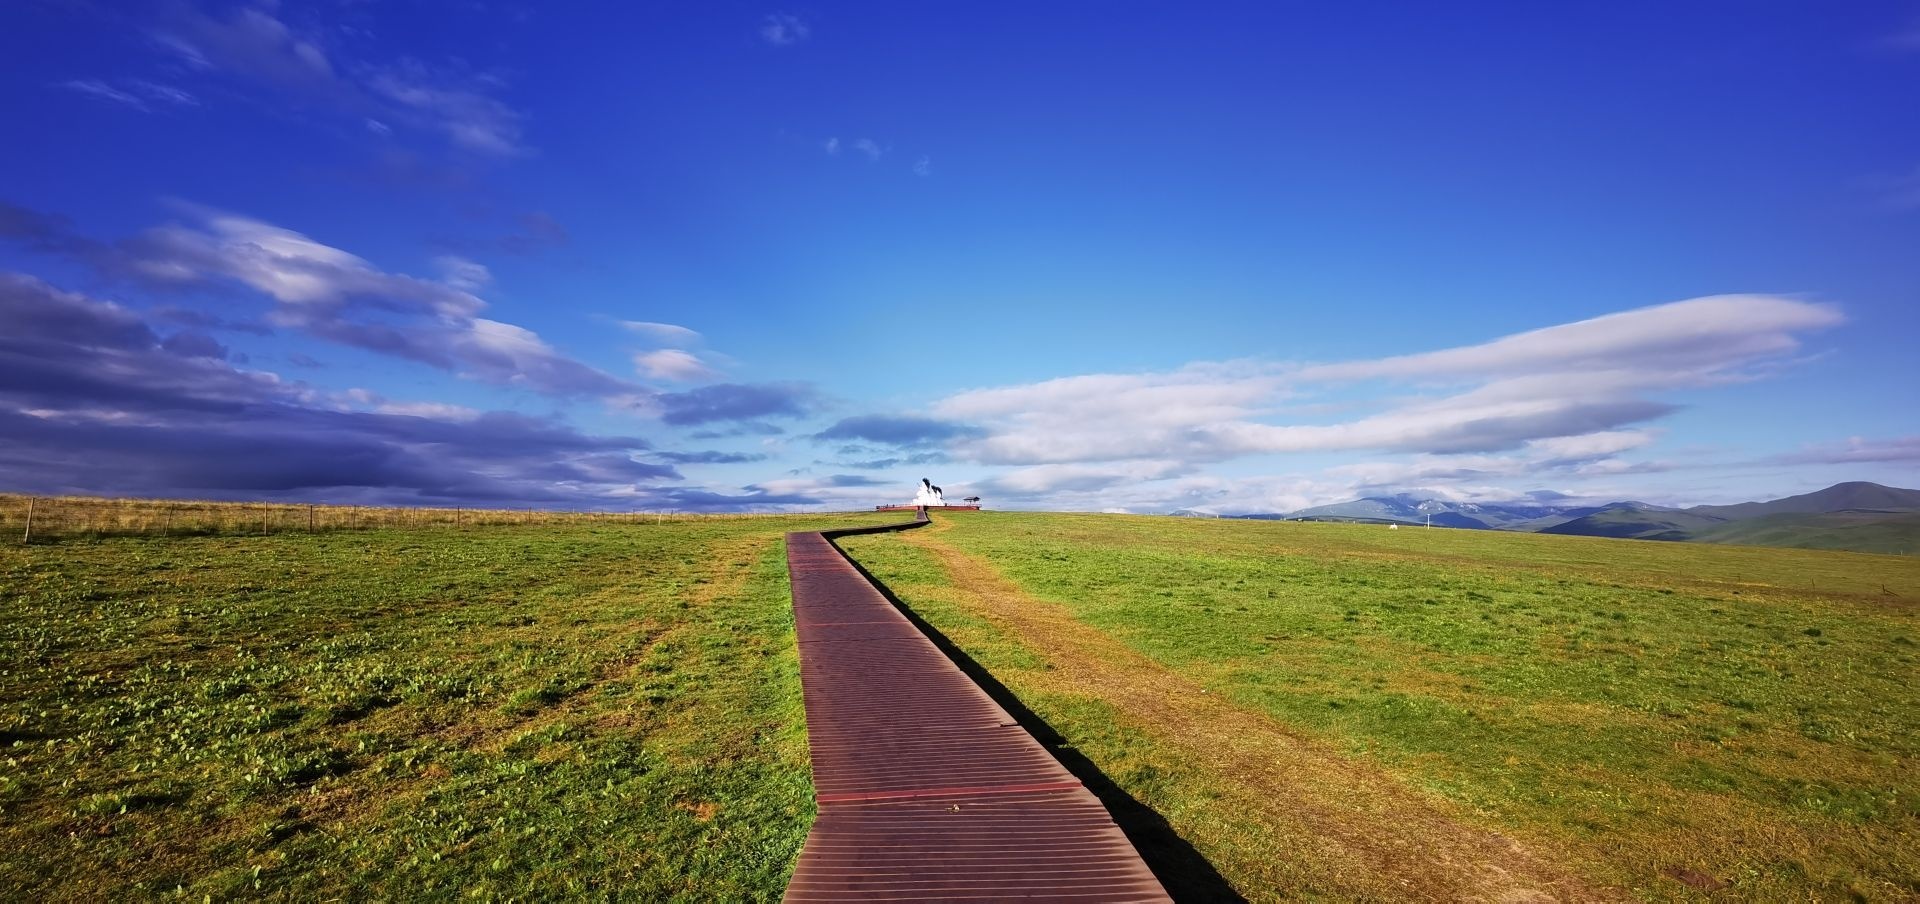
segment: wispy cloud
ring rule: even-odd
[[[811,436],[817,442],[838,442],[861,441],[903,448],[924,448],[960,438],[980,435],[982,431],[969,425],[916,415],[863,415],[843,419]]]
[[[84,79],[61,82],[57,86],[97,100],[121,105],[145,112],[149,110],[146,103],[132,94],[118,89],[102,81],[94,79]]]
[[[1625,473],[1652,473],[1672,468],[1664,462],[1630,462],[1617,458],[1618,454],[1643,448],[1658,438],[1652,430],[1619,430],[1529,441],[1512,455],[1417,455],[1404,460],[1358,462],[1326,469],[1327,476],[1351,480],[1355,494],[1404,489],[1414,486],[1433,491],[1463,482],[1472,483],[1508,478],[1551,480],[1573,477],[1614,476]]]
[[[763,19],[758,29],[759,36],[766,43],[775,46],[792,46],[806,41],[811,36],[811,27],[799,17],[789,14],[770,14]]]
[[[680,477],[671,466],[643,460],[647,442],[635,437],[587,435],[544,419],[436,403],[387,400],[365,390],[328,394],[225,360],[218,344],[190,332],[163,334],[126,307],[58,289],[31,277],[0,273],[0,354],[0,488],[41,492],[319,499],[342,502],[485,502],[570,506],[627,502],[638,507],[678,506],[682,490],[658,485]]]
[[[1674,389],[1704,387],[1753,379],[1797,352],[1801,335],[1838,324],[1842,316],[1833,307],[1773,296],[1720,296],[1662,305],[1509,336],[1485,344],[1396,357],[1300,367],[1244,362],[1193,365],[1171,373],[1069,377],[1035,384],[959,393],[936,404],[935,414],[977,424],[990,431],[984,438],[956,442],[954,452],[964,458],[993,464],[1034,464],[1145,459],[1208,461],[1277,453],[1370,450],[1435,454],[1484,453],[1519,448],[1533,441],[1610,432],[1660,418],[1677,406],[1658,397]],[[1275,423],[1279,402],[1333,385],[1363,381],[1410,384],[1420,395],[1397,389],[1388,411],[1338,423]],[[1455,391],[1433,394],[1433,385],[1451,383]]]
[[[365,60],[331,54],[321,32],[297,29],[278,17],[271,6],[241,6],[222,13],[204,11],[191,2],[170,5],[148,34],[154,46],[208,78],[227,75],[239,91],[272,91],[300,98],[308,108],[331,114],[379,136],[391,135],[395,125],[438,134],[454,148],[489,157],[511,157],[529,153],[522,134],[522,114],[496,96],[504,84],[496,74],[473,72],[460,62],[438,65],[415,59]]]
[[[695,350],[704,344],[704,337],[695,330],[675,324],[644,321],[621,321],[621,325],[653,348],[633,354],[635,369],[641,374],[652,379],[682,383],[704,382],[722,379],[723,375],[713,362],[714,357],[725,360],[725,356]]]
[[[635,364],[641,373],[653,378],[678,382],[696,382],[715,379],[720,375],[693,353],[682,349],[659,349],[638,354],[634,358]]]
[[[660,394],[657,398],[661,420],[669,425],[690,426],[727,421],[751,421],[769,418],[801,418],[811,413],[818,395],[811,386],[799,383],[769,383],[765,384],[715,384],[681,392]]]
[[[835,136],[830,136],[819,143],[820,148],[829,156],[838,156],[844,151],[850,150],[864,157],[870,162],[876,163],[891,152],[891,146],[882,144],[875,139],[863,137],[845,140]],[[920,166],[916,163],[915,168],[917,173]]]
[[[483,91],[482,83],[442,70],[436,70],[414,60],[403,60],[395,64],[366,68],[361,72],[362,85],[426,127],[439,131],[456,147],[494,156],[515,156],[528,152],[522,141],[521,113]]]
[[[924,155],[920,155],[915,161],[912,167],[912,172],[917,176],[926,177],[931,175],[932,167],[930,156]]]
[[[656,457],[678,464],[732,464],[765,461],[769,456],[764,453],[747,453],[706,450],[697,452],[656,452]]]
[[[198,97],[180,88],[140,79],[130,79],[126,81],[133,90],[157,102],[182,107],[200,106]]]
[[[447,285],[458,290],[471,293],[483,290],[492,282],[491,271],[482,264],[457,255],[444,255],[435,259],[434,263],[441,269],[443,274],[442,281]]]
[[[60,220],[16,208],[0,207],[0,235],[36,249],[74,255],[112,276],[160,286],[239,285],[275,301],[268,322],[318,338],[424,364],[485,382],[524,388],[551,395],[614,398],[627,405],[649,391],[563,355],[531,330],[481,316],[488,303],[474,293],[491,280],[484,266],[457,256],[439,259],[447,277],[436,281],[382,270],[363,258],[295,231],[244,216],[195,205],[180,204],[185,219],[150,229],[120,243],[102,243],[72,234]]]
[[[702,338],[701,334],[687,327],[666,323],[643,321],[620,321],[622,327],[664,347],[675,348],[691,347],[701,342]]]
[[[1880,439],[1855,436],[1840,443],[1810,446],[1797,451],[1773,457],[1768,462],[1791,464],[1920,463],[1920,435]]]

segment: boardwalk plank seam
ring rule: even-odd
[[[1167,902],[1170,898],[1099,800],[950,659],[831,543],[836,537],[915,528],[928,522],[924,510],[912,522],[857,529],[787,534],[786,541],[818,815],[785,894],[787,902],[915,900],[968,901],[1027,900]]]

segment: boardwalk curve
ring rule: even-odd
[[[786,902],[861,901],[1169,901],[1164,890],[1097,798],[949,659],[831,543],[833,537],[913,528],[928,522],[924,510],[912,522],[869,528],[787,534],[787,550],[818,814],[786,892]]]

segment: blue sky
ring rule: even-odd
[[[11,125],[0,147],[0,490],[204,497],[681,510],[857,507],[906,499],[920,475],[1005,508],[1279,511],[1388,491],[1493,501],[1537,492],[1695,504],[1787,495],[1851,478],[1920,485],[1920,312],[1920,8],[1909,4],[1242,4],[1197,11],[1153,4],[547,4],[492,2],[130,3],[30,0],[0,8],[0,103]]]

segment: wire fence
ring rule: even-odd
[[[708,514],[632,511],[548,511],[466,508],[427,508],[308,504],[28,496],[0,494],[0,538],[11,537],[14,542],[49,542],[61,539],[124,536],[276,535],[281,533],[407,528],[469,528],[482,526],[620,523],[636,524],[762,518],[795,513],[740,513]]]

